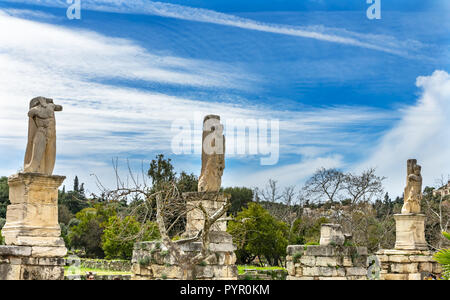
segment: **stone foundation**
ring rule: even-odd
[[[380,279],[385,280],[422,280],[426,278],[432,277],[436,278],[441,276],[442,272],[441,266],[432,258],[433,252],[425,250],[379,250],[376,255],[381,265],[380,275]]]
[[[368,255],[367,248],[363,247],[344,246],[334,245],[291,245],[287,247],[287,269],[288,273],[287,280],[367,280],[367,261]]]
[[[65,261],[63,258],[51,257],[39,257],[40,253],[34,254],[33,247],[25,246],[0,246],[0,280],[64,280],[64,267]]]
[[[64,261],[63,257],[68,253],[63,240],[60,236],[60,228],[58,220],[58,188],[64,180],[64,176],[53,176],[31,173],[19,173],[8,178],[9,190],[9,199],[11,203],[7,208],[6,223],[2,231],[7,246],[0,246],[0,279],[17,280],[64,280]]]
[[[156,280],[160,279],[179,280],[185,278],[183,271],[177,264],[174,257],[169,254],[165,246],[159,242],[143,242],[135,244],[132,261],[132,280]],[[232,242],[231,236],[224,232],[213,232],[211,235],[211,241],[210,248],[213,253],[208,259],[195,267],[194,276],[196,280],[237,280],[238,275],[238,271],[235,265],[236,257],[234,253],[235,247]],[[184,252],[194,256],[201,250],[201,242],[194,242],[181,245],[181,247]]]
[[[188,193],[183,193],[183,197],[188,205],[191,205],[197,207],[201,203],[208,213],[211,215],[222,207],[226,203],[227,199],[224,194],[209,192],[186,192]],[[187,220],[186,227],[185,236],[194,236],[203,228],[204,222],[204,217],[202,211],[199,209],[192,209],[187,214]],[[226,220],[224,219],[225,217],[219,220],[212,226],[211,231],[226,232],[227,228]]]

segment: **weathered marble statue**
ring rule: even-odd
[[[198,186],[198,192],[219,192],[221,185],[221,180],[225,166],[225,138],[223,134],[223,126],[220,122],[220,117],[216,115],[209,115],[204,118],[202,142],[202,168]]]
[[[417,164],[417,160],[413,159],[407,160],[407,183],[404,192],[404,204],[401,211],[402,214],[416,214],[420,213],[420,205],[422,197],[422,185],[421,166]]]
[[[28,141],[24,163],[24,173],[38,173],[46,175],[52,175],[55,163],[56,153],[56,137],[55,120],[54,111],[62,111],[62,106],[54,104],[52,99],[42,97],[38,97],[31,100],[30,105],[30,109],[28,113],[29,118]]]

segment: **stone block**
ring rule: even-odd
[[[413,273],[417,273],[418,271],[418,263],[408,263],[404,264],[400,263],[392,263],[391,266],[391,272],[396,273],[408,273],[406,274]]]
[[[342,229],[341,225],[337,224],[322,224],[321,226],[320,241],[320,245],[324,246],[331,245],[343,245],[345,241],[345,237],[342,231]]]
[[[408,257],[411,262],[432,262],[434,261],[432,256],[424,255],[413,255]]]
[[[316,257],[314,256],[302,256],[299,261],[300,261],[301,264],[305,266],[315,266],[316,264]]]
[[[334,267],[340,265],[342,265],[341,258],[339,257],[317,257],[316,260],[316,266],[330,267]]]
[[[64,247],[32,247],[32,256],[35,257],[64,257],[67,253],[67,249]]]
[[[425,215],[419,214],[396,214],[394,216],[396,224],[396,238],[395,249],[402,250],[427,250],[428,248],[425,238]]]
[[[293,257],[294,255],[298,253],[302,255],[303,255],[305,247],[304,245],[289,245],[287,248],[287,255]]]
[[[409,274],[395,274],[390,273],[386,274],[380,274],[380,279],[383,280],[408,280],[409,276]]]
[[[332,256],[336,255],[336,248],[332,246],[311,245],[307,246],[307,247],[304,255],[311,256]]]
[[[349,267],[347,268],[346,269],[346,275],[349,276],[367,276],[367,269],[358,267]]]
[[[433,271],[433,264],[429,262],[423,262],[419,263],[419,272],[427,272],[432,273]]]
[[[320,272],[319,267],[304,267],[303,270],[303,276],[309,277],[310,276],[319,276],[320,274]]]
[[[287,261],[286,264],[286,270],[287,270],[289,275],[294,276],[295,276],[296,272],[295,264],[291,261]]]
[[[415,273],[411,274],[408,274],[408,280],[422,280],[422,276],[421,273]]]
[[[389,256],[389,262],[404,263],[408,263],[410,262],[409,257],[408,255],[393,255]]]
[[[0,246],[0,256],[31,256],[32,250],[32,248],[28,246]]]

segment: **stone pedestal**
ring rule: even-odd
[[[425,238],[425,215],[419,214],[394,214],[396,225],[396,238],[395,249],[382,249],[377,252],[376,255],[380,264],[380,280],[421,280],[425,278],[435,278],[440,276],[442,272],[440,265],[433,259],[433,253],[428,250]]]
[[[395,214],[394,217],[396,224],[396,238],[395,249],[400,250],[429,250],[425,238],[425,215],[419,214]]]
[[[222,207],[226,203],[227,199],[224,194],[208,192],[187,192],[189,193],[183,193],[184,200],[185,198],[189,210],[189,207],[197,207],[201,203],[210,216]],[[203,213],[200,209],[196,208],[187,212],[187,218],[185,236],[194,236],[203,228],[204,222],[204,218]],[[212,226],[211,231],[226,232],[227,228],[227,224],[225,219],[227,215],[223,215],[225,216],[220,219]]]
[[[193,270],[195,279],[202,280],[237,280],[238,274],[235,252],[236,246],[233,245],[232,236],[226,232],[227,228],[225,216],[216,222],[211,229],[209,251],[214,254],[210,256]],[[132,267],[132,280],[139,280],[172,279],[183,279],[184,272],[176,262],[174,257],[170,255],[164,245],[159,242],[143,242],[135,244],[133,252]],[[201,203],[210,216],[221,208],[226,202],[226,196],[222,194],[207,192],[192,192],[183,194],[189,208],[196,207]],[[189,211],[187,215],[187,219],[186,230],[182,237],[186,238],[196,236],[199,231],[203,228],[204,222],[204,216],[201,210],[197,208]],[[194,256],[201,251],[202,245],[201,241],[180,244],[181,249],[185,254]]]
[[[64,257],[68,252],[62,239],[58,219],[58,188],[64,180],[64,176],[53,176],[31,173],[19,173],[8,178],[9,190],[9,199],[11,203],[7,208],[6,223],[2,230],[7,246],[0,246],[0,278],[20,280],[33,279],[64,279]]]

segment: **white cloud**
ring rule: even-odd
[[[116,156],[123,160],[129,157],[137,156],[149,159],[156,153],[171,153],[170,148],[172,135],[170,128],[173,121],[182,118],[192,119],[195,113],[202,115],[213,113],[220,114],[224,120],[231,118],[280,119],[281,155],[308,153],[308,159],[292,165],[272,168],[268,171],[250,171],[239,174],[249,179],[249,184],[264,183],[268,178],[276,176],[287,182],[298,182],[319,167],[343,166],[343,157],[329,151],[311,151],[313,145],[336,151],[340,147],[357,151],[363,146],[359,140],[368,133],[357,131],[359,127],[375,126],[393,118],[385,112],[365,107],[333,107],[292,111],[277,110],[261,105],[244,105],[211,101],[207,102],[117,86],[106,82],[100,83],[95,81],[98,77],[107,76],[114,80],[125,78],[135,78],[141,80],[161,80],[182,86],[191,85],[224,86],[228,88],[241,88],[241,76],[248,78],[253,76],[238,70],[229,74],[227,67],[208,62],[172,57],[163,57],[155,55],[127,40],[113,38],[87,31],[73,30],[16,18],[0,13],[0,27],[11,29],[0,31],[0,100],[0,141],[1,157],[9,157],[0,164],[0,174],[11,174],[20,168],[26,143],[28,100],[39,95],[51,97],[64,106],[64,112],[57,113],[58,157],[55,172],[71,176],[76,174],[88,182],[90,173],[96,173],[108,183],[114,182],[110,160]],[[233,169],[227,169],[223,185],[233,184],[238,176],[232,178],[227,175]],[[95,184],[90,180],[88,188],[95,191]],[[245,163],[248,158],[236,158]],[[199,167],[190,171],[198,173]],[[134,165],[140,159],[134,158]],[[302,151],[302,147],[311,147]]]
[[[318,168],[344,168],[345,164],[341,155],[327,155],[322,157],[307,158],[296,163],[280,166],[270,167],[263,171],[253,170],[250,172],[235,171],[225,172],[224,179],[229,181],[231,185],[236,186],[258,187],[261,188],[265,186],[269,179],[272,179],[277,181],[280,187],[290,186],[292,185],[301,186]]]
[[[385,183],[387,191],[392,195],[401,195],[406,182],[406,160],[414,157],[422,167],[422,174],[424,181],[424,185],[435,186],[435,180],[441,177],[450,174],[450,99],[450,75],[444,71],[435,71],[432,75],[418,77],[416,83],[417,87],[421,88],[422,92],[416,104],[410,107],[406,107],[399,112],[401,119],[381,140],[378,146],[373,149],[368,159],[364,161],[356,169],[372,166],[377,168],[377,173],[388,177]]]
[[[277,34],[314,39],[322,41],[347,45],[375,50],[406,57],[424,57],[418,54],[427,46],[416,40],[399,40],[391,36],[378,34],[363,34],[339,28],[330,28],[322,26],[306,26],[302,27],[265,23],[228,14],[218,12],[211,10],[161,2],[142,0],[82,0],[82,8],[92,10],[121,13],[147,14],[171,18],[229,26],[245,29]],[[43,0],[22,0],[23,3],[61,7],[68,7],[65,1]]]

